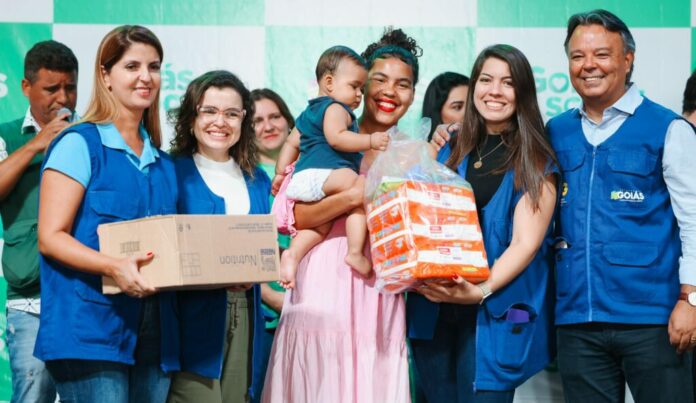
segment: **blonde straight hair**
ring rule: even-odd
[[[105,36],[99,46],[94,68],[94,83],[91,98],[86,111],[81,121],[99,124],[110,123],[118,119],[119,115],[119,108],[116,100],[104,81],[103,72],[110,72],[111,68],[121,59],[126,51],[134,44],[139,43],[151,46],[156,49],[161,61],[163,57],[163,51],[160,41],[149,29],[136,25],[123,25],[114,29]],[[158,92],[151,106],[144,111],[142,122],[150,137],[152,144],[159,149],[161,145],[161,128],[159,116],[159,102],[160,92],[158,88]]]

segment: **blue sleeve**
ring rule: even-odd
[[[86,142],[82,136],[76,132],[69,132],[54,145],[53,149],[48,158],[43,169],[52,169],[62,173],[68,176],[76,181],[86,188],[91,178],[91,165],[88,147]]]
[[[440,150],[437,155],[437,161],[442,164],[445,164],[447,160],[448,160],[451,153],[451,151],[449,143],[446,143]]]

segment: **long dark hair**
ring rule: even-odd
[[[446,165],[455,171],[465,156],[484,140],[488,134],[486,128],[486,122],[474,105],[475,88],[485,62],[488,58],[496,58],[507,63],[509,67],[515,92],[515,112],[507,129],[501,135],[507,149],[506,163],[498,171],[514,169],[514,184],[516,189],[521,189],[529,194],[534,210],[538,210],[542,187],[546,174],[546,166],[549,161],[556,163],[555,154],[546,136],[544,125],[538,105],[534,79],[531,67],[523,53],[516,48],[508,45],[499,44],[485,48],[476,59],[471,75],[472,87],[468,93],[463,125],[460,133],[452,139],[450,144],[452,151]]]
[[[170,117],[175,127],[175,136],[171,142],[171,154],[177,156],[192,156],[197,150],[197,141],[193,133],[193,128],[197,113],[197,109],[205,93],[209,88],[214,87],[219,89],[230,88],[237,92],[241,97],[246,113],[242,122],[240,137],[239,141],[229,149],[229,154],[244,172],[252,176],[258,161],[258,153],[255,141],[255,135],[252,125],[254,110],[249,91],[238,77],[230,72],[221,70],[207,72],[193,80],[188,86],[182,98],[180,107],[170,112]]]
[[[469,77],[455,72],[444,72],[435,77],[430,83],[427,88],[424,97],[422,111],[422,117],[427,117],[431,119],[431,129],[428,138],[429,142],[437,126],[443,123],[442,121],[441,112],[451,90],[456,87],[469,85]]]

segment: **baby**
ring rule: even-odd
[[[296,121],[296,128],[299,132],[300,154],[294,173],[286,190],[286,197],[301,202],[314,202],[351,188],[357,179],[363,152],[371,149],[384,150],[390,141],[387,133],[358,134],[358,125],[353,111],[360,105],[367,76],[364,59],[354,51],[344,46],[334,46],[324,52],[317,63],[316,76],[319,86],[319,96],[312,100]],[[289,248],[283,253],[280,266],[281,274],[281,284],[286,288],[294,287],[295,275],[299,262],[306,253],[323,240],[331,227],[331,222],[318,227],[298,231]],[[360,207],[349,212],[346,222],[346,232],[348,243],[348,253],[345,259],[346,264],[364,276],[369,276],[372,262],[362,253],[366,237],[366,222],[364,209]],[[276,168],[276,173],[282,173],[297,153],[292,144],[297,142],[298,133],[294,132],[282,148]],[[278,175],[273,182],[278,182]]]

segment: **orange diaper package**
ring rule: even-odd
[[[401,292],[413,287],[420,281],[426,279],[449,279],[457,275],[473,283],[478,283],[488,279],[489,271],[481,231],[479,226],[473,194],[470,187],[419,182],[407,180],[388,183],[387,188],[394,188],[384,192],[367,205],[367,219],[373,267],[377,277],[377,287],[391,293]]]
[[[490,274],[471,185],[450,169],[433,158],[433,150],[425,140],[430,130],[430,122],[423,119],[417,139],[394,128],[389,130],[390,142],[386,150],[376,156],[367,174],[365,185],[365,206],[372,260],[376,278],[376,287],[383,292],[398,293],[416,287],[423,281],[431,279],[451,280],[455,274],[473,283],[485,281]],[[448,157],[442,154],[442,161]]]

